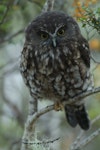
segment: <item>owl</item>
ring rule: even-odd
[[[54,11],[46,12],[41,14],[34,19],[28,26],[26,30],[26,37],[24,46],[21,55],[21,60],[20,67],[21,73],[24,79],[25,83],[29,89],[31,96],[37,101],[42,99],[47,100],[53,101],[56,107],[54,108],[59,108],[62,104],[65,111],[65,115],[69,124],[73,127],[75,127],[78,125],[84,130],[88,130],[90,126],[90,122],[86,111],[85,106],[83,101],[77,102],[73,104],[66,104],[66,101],[70,101],[68,100],[75,97],[75,96],[92,88],[92,80],[90,70],[90,53],[89,46],[87,40],[83,37],[81,33],[78,25],[76,21],[70,16],[62,12]]]

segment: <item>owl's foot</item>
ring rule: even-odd
[[[62,102],[57,101],[59,102],[55,102],[54,105],[54,107],[55,111],[62,111],[63,109],[63,104],[60,103]]]

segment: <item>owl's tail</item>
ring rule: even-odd
[[[84,130],[88,130],[90,126],[90,123],[87,112],[86,111],[84,104],[80,104],[82,105],[66,105],[65,107],[65,111],[66,117],[68,121],[68,122],[72,127],[76,127],[76,126],[78,123],[80,127]]]

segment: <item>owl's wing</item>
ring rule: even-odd
[[[78,44],[79,42],[78,48],[80,52],[82,58],[84,62],[89,69],[90,65],[90,52],[89,45],[87,41],[87,40],[82,37],[82,38],[79,39]]]

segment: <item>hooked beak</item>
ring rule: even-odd
[[[53,36],[52,41],[53,47],[56,47],[57,43],[56,42],[56,38],[54,37]]]

